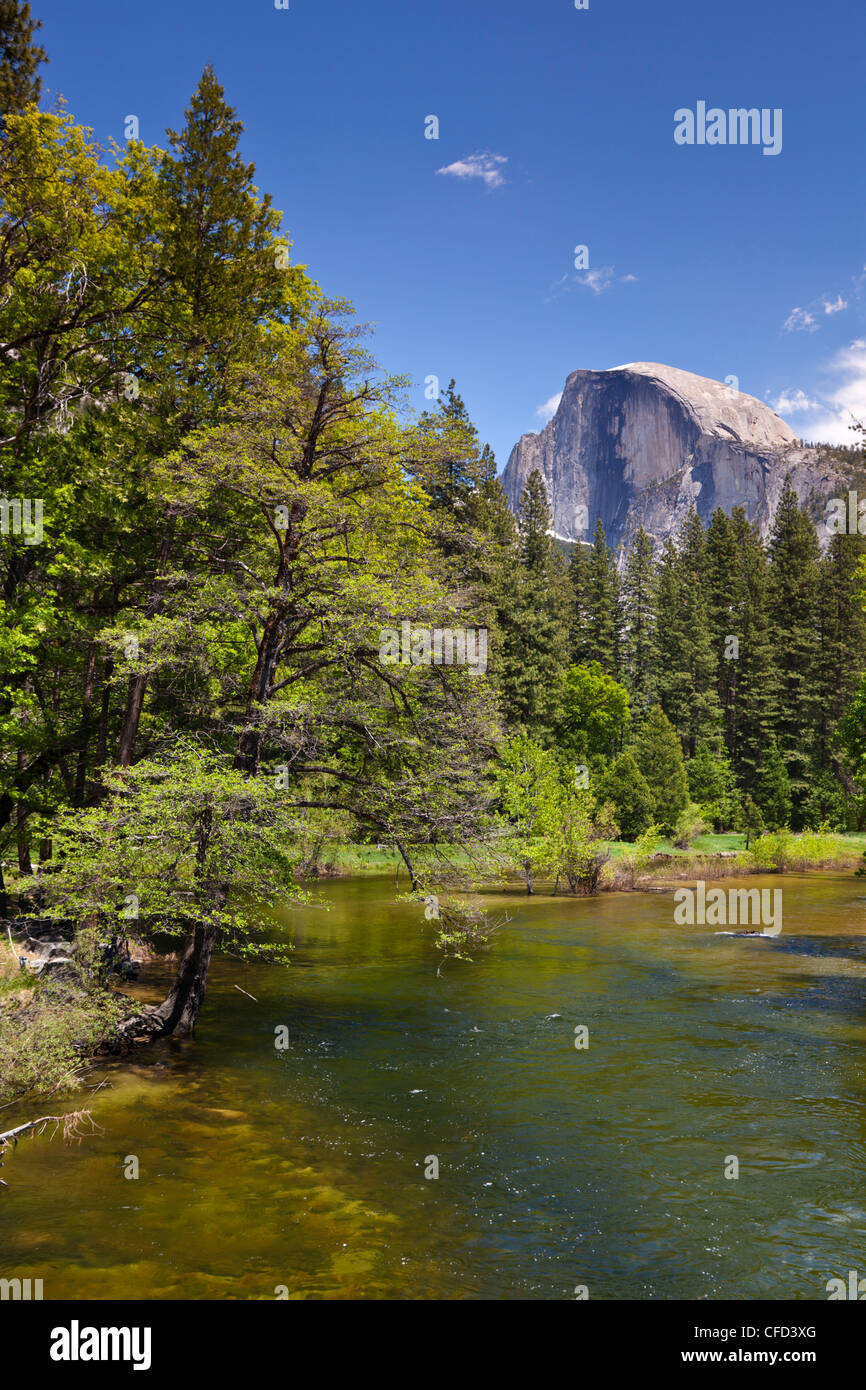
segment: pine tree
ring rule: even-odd
[[[659,579],[656,682],[661,706],[679,733],[685,750],[692,755],[700,739],[712,737],[719,726],[721,713],[716,692],[716,663],[708,617],[705,566],[706,546],[702,524],[693,508],[681,530],[678,547],[669,540],[664,549]]]
[[[815,742],[815,766],[822,772],[837,772],[840,766],[834,748],[835,731],[856,691],[860,674],[866,666],[866,613],[864,607],[863,539],[859,535],[837,534],[832,537],[819,566],[818,605],[819,645],[817,655],[817,688]]]
[[[45,50],[33,42],[33,34],[43,26],[31,18],[31,5],[17,0],[0,0],[0,131],[6,116],[20,113],[27,105],[38,101],[41,94],[41,80],[38,74],[39,65],[48,60]]]
[[[579,664],[587,652],[586,634],[587,615],[586,610],[586,594],[588,578],[588,562],[589,548],[579,539],[574,542],[568,563],[569,595],[569,650],[571,664]]]
[[[717,690],[726,745],[731,752],[734,748],[737,710],[738,656],[732,654],[741,641],[745,606],[745,584],[736,542],[734,522],[720,507],[715,509],[706,536],[706,578],[707,612],[711,646],[716,660]]]
[[[615,816],[622,838],[635,841],[649,826],[653,821],[656,799],[630,751],[625,749],[597,780],[596,792],[599,803],[611,802],[614,807]]]
[[[731,739],[728,745],[737,775],[743,786],[754,791],[766,749],[771,738],[777,698],[777,676],[774,661],[768,606],[769,571],[767,553],[756,527],[750,524],[743,509],[738,507],[732,510],[731,531],[740,581],[736,589],[731,631],[739,640],[736,655],[725,659],[732,668],[733,703],[726,735]]]
[[[791,785],[785,762],[776,740],[773,739],[768,750],[758,787],[757,802],[767,827],[773,831],[790,824],[792,806]]]
[[[626,559],[621,588],[622,633],[621,644],[623,678],[631,696],[635,712],[642,717],[657,699],[656,683],[657,653],[656,649],[658,588],[652,540],[641,526],[635,537]]]
[[[597,660],[607,674],[617,677],[619,673],[619,579],[613,554],[607,544],[603,525],[600,517],[597,522],[592,549],[585,558],[585,570],[581,608],[581,637],[578,661]]]
[[[651,710],[638,734],[631,751],[637,764],[653,795],[653,819],[666,833],[673,834],[679,814],[689,803],[687,775],[680,742],[676,731],[659,704]]]
[[[819,685],[817,662],[819,646],[819,545],[814,525],[799,505],[791,481],[787,477],[776,513],[770,544],[770,577],[768,610],[774,665],[778,673],[777,698],[774,721],[779,747],[790,781],[792,801],[792,826],[798,829],[802,823],[801,812],[809,790],[809,779],[816,764]]]
[[[158,329],[169,314],[173,320],[172,342],[177,355],[172,362],[160,357],[162,385],[168,396],[163,406],[184,433],[213,415],[228,387],[228,368],[252,356],[259,341],[259,326],[271,317],[291,316],[310,294],[310,282],[288,265],[288,243],[279,237],[280,218],[267,194],[260,197],[254,183],[255,166],[244,164],[238,148],[243,126],[208,64],[190,103],[182,132],[168,131],[171,150],[163,159],[162,174],[172,229],[166,240],[167,290]]]
[[[541,741],[550,743],[557,719],[562,678],[568,659],[568,578],[562,553],[549,535],[551,524],[545,484],[539,472],[531,473],[519,503],[517,519],[518,540],[514,563],[501,572],[497,593],[501,646],[497,669],[503,715],[510,726],[524,728]]]

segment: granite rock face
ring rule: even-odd
[[[802,446],[792,430],[767,405],[724,384],[658,363],[636,363],[608,370],[578,370],[568,377],[557,412],[541,433],[524,435],[512,451],[501,480],[514,510],[530,473],[537,468],[545,480],[556,534],[565,539],[590,541],[600,516],[610,546],[627,545],[641,524],[659,546],[678,530],[693,503],[706,523],[718,506],[728,513],[739,504],[765,536],[771,527],[786,474],[817,523],[822,519],[824,498],[845,496],[846,478],[816,448]]]

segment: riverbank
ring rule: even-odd
[[[660,839],[650,856],[641,856],[637,844],[625,841],[597,841],[597,852],[610,857],[598,883],[600,891],[639,891],[660,881],[678,881],[771,873],[843,870],[858,868],[866,851],[866,832],[840,834],[814,831],[795,833],[780,831],[753,838],[747,850],[745,833],[731,833],[698,835],[688,849],[677,848],[671,839]],[[405,866],[398,852],[377,845],[347,844],[337,847],[321,874],[326,877],[346,877],[393,872],[398,882],[407,880]],[[485,857],[482,845],[471,858],[466,852],[447,850],[447,857],[458,866],[478,865]],[[536,895],[553,895],[554,880],[541,875],[534,886]]]

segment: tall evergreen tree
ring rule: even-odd
[[[503,711],[508,725],[522,727],[543,742],[551,742],[557,717],[561,679],[568,660],[568,577],[562,553],[550,538],[551,521],[545,485],[540,473],[532,471],[520,500],[517,517],[518,544],[515,564],[501,575],[498,607],[501,637],[500,686]]]
[[[674,728],[660,706],[656,705],[652,709],[640,730],[630,751],[653,796],[653,820],[668,833],[673,833],[678,817],[688,804],[689,799],[687,775],[680,741]]]
[[[621,587],[622,632],[621,645],[623,678],[632,698],[635,711],[639,716],[645,714],[656,700],[657,640],[657,577],[652,540],[641,526],[638,531],[626,558]]]
[[[736,656],[724,658],[733,669],[730,679],[733,696],[728,733],[730,739],[729,748],[735,769],[744,787],[754,792],[774,725],[777,695],[777,681],[768,609],[769,570],[766,550],[756,527],[750,524],[743,509],[738,507],[732,510],[731,531],[741,583],[736,586],[731,631],[739,640]]]
[[[832,537],[819,566],[818,603],[819,644],[817,654],[817,688],[815,742],[815,766],[822,772],[838,773],[840,769],[838,753],[834,743],[835,732],[857,689],[860,674],[866,666],[866,613],[864,609],[864,542],[860,535],[837,534]]]
[[[776,513],[770,544],[769,620],[775,667],[778,673],[778,698],[774,722],[780,750],[790,780],[792,800],[792,825],[796,830],[802,824],[801,811],[808,794],[810,775],[816,765],[819,688],[817,661],[819,646],[819,546],[814,524],[800,506],[790,481],[787,477]]]
[[[712,647],[706,597],[705,556],[706,546],[702,524],[693,508],[681,530],[678,546],[669,540],[663,553],[659,582],[656,679],[661,706],[681,737],[685,751],[691,757],[701,738],[711,738],[719,725],[720,712],[716,691],[716,661]]]
[[[33,41],[34,33],[43,26],[31,17],[31,5],[17,0],[0,0],[0,133],[2,133],[4,118],[10,114],[20,113],[27,105],[38,101],[41,94],[41,80],[38,73],[39,65],[47,61],[45,50]]]
[[[607,544],[603,523],[598,518],[592,548],[584,559],[583,596],[581,601],[579,649],[576,658],[580,662],[596,660],[607,674],[616,677],[619,673],[619,578],[614,556]]]

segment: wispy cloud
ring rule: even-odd
[[[544,403],[536,409],[535,414],[537,418],[546,423],[551,419],[556,412],[562,398],[562,390],[551,397]]]
[[[499,187],[506,182],[503,172],[503,167],[508,161],[507,157],[495,154],[483,153],[468,156],[436,171],[437,175],[447,175],[462,179],[481,179],[488,188]]]
[[[819,320],[820,316],[831,316],[848,309],[848,300],[837,293],[834,299],[826,294],[804,307],[800,306],[794,308],[782,325],[783,332],[802,332],[813,333],[819,330],[821,326]],[[854,277],[852,283],[857,291],[859,277]]]
[[[570,292],[577,287],[589,288],[596,296],[608,290],[616,283],[628,284],[637,282],[638,278],[632,274],[617,276],[613,264],[574,273],[566,273],[551,286],[544,302],[549,302],[562,294]]]
[[[580,272],[576,276],[577,282],[591,289],[594,294],[600,294],[610,287],[614,279],[614,266],[605,266]]]
[[[795,307],[784,322],[782,326],[784,331],[789,332],[803,331],[811,333],[817,331],[819,326],[812,313],[801,307]]]
[[[800,390],[786,390],[773,407],[781,414],[793,416],[796,428],[804,439],[816,442],[851,445],[858,442],[858,437],[849,427],[856,422],[866,422],[866,339],[856,339],[833,356],[826,369],[831,381],[829,388],[818,393],[817,400]]]

